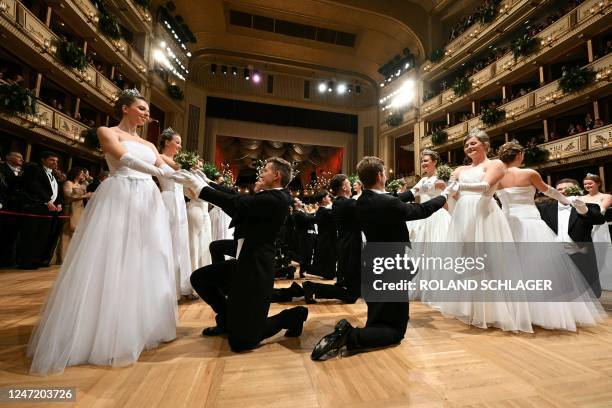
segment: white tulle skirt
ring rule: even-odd
[[[512,208],[513,215],[508,215],[507,218],[517,246],[524,278],[540,280],[550,280],[557,289],[554,296],[559,297],[561,301],[546,301],[534,299],[529,299],[529,308],[532,324],[548,329],[558,329],[572,331],[576,331],[577,326],[593,326],[602,320],[605,315],[600,303],[588,285],[581,272],[559,244],[554,244],[557,240],[555,235],[541,218],[535,206],[529,204],[523,211],[518,205]]]
[[[608,224],[604,223],[603,225],[594,225],[592,232],[592,239],[594,243],[598,269],[602,289],[608,290],[612,290],[612,246],[610,232]]]
[[[190,277],[192,272],[189,239],[189,232],[185,199],[183,195],[183,189],[181,185],[175,184],[175,191],[161,191],[162,198],[168,212],[171,231],[172,247],[172,253],[175,270],[177,297],[181,295],[189,295],[193,293],[193,289],[190,283]]]
[[[447,293],[439,291],[431,294],[429,304],[440,311],[444,316],[454,317],[467,324],[482,328],[497,327],[503,330],[512,331],[533,332],[528,303],[518,294],[500,294],[493,302],[480,291],[455,291],[450,302]],[[474,247],[468,243],[513,243],[512,234],[506,219],[493,197],[469,192],[461,192],[454,209],[449,226],[446,241],[454,243],[450,248],[447,244],[441,247],[453,253],[441,253],[437,256],[465,257],[473,254],[469,252]],[[478,276],[470,277],[476,280],[496,280],[500,281],[522,279],[518,252],[511,250],[512,245],[489,245],[487,249],[498,253],[488,253],[487,268]],[[447,271],[434,271],[435,276],[446,281],[464,279],[461,275],[449,276]]]
[[[212,233],[212,241],[228,239],[233,239],[233,235],[234,229],[229,227],[231,220],[231,218],[226,214],[218,207],[214,206],[209,213],[211,221]]]
[[[198,200],[191,200],[187,205],[187,214],[189,229],[189,237],[191,261],[192,270],[195,270],[211,263],[211,256],[209,246],[212,240],[211,221],[209,215],[207,202]]]
[[[112,176],[102,183],[87,206],[74,235],[55,284],[48,297],[40,321],[33,334],[28,347],[28,356],[33,357],[30,373],[43,374],[62,372],[66,366],[90,363],[97,365],[124,366],[135,362],[143,350],[153,348],[161,342],[172,341],[176,336],[177,310],[168,218],[158,188],[151,179]]]

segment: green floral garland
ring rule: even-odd
[[[566,94],[574,92],[583,88],[591,83],[594,79],[596,74],[590,67],[582,68],[575,67],[570,69],[566,74],[559,79],[559,90]]]
[[[433,145],[440,145],[446,143],[448,140],[448,135],[446,131],[438,129],[439,130],[435,130],[432,134],[431,139]]]
[[[116,41],[120,40],[122,36],[118,18],[114,15],[109,13],[105,10],[103,10],[100,17],[98,22],[98,26],[102,33],[106,36],[112,40]]]
[[[7,83],[5,84],[0,84],[0,109],[12,114],[16,113],[25,114],[35,114],[37,111],[37,101],[31,90],[16,83]]]
[[[438,62],[443,59],[444,55],[444,50],[440,48],[433,50],[430,55],[430,61],[434,63]]]
[[[184,95],[183,92],[179,86],[175,85],[169,84],[167,88],[167,92],[170,97],[174,99],[179,101],[184,99]]]
[[[81,134],[82,137],[84,137],[86,145],[93,149],[99,149],[101,148],[98,136],[97,135],[97,130],[96,126],[91,128],[85,129]]]
[[[536,38],[526,33],[517,38],[512,42],[512,49],[515,61],[521,56],[525,57],[532,53],[536,49],[538,42]]]
[[[208,162],[207,162],[203,164],[203,166],[202,170],[207,177],[211,180],[213,180],[218,177],[221,173],[218,169],[215,164]]]
[[[456,97],[460,97],[464,95],[470,91],[472,87],[472,83],[470,78],[465,77],[461,77],[456,79],[452,86],[453,92]]]
[[[395,112],[391,114],[386,118],[386,124],[391,127],[395,127],[400,125],[401,124],[403,119],[403,115],[399,112]]]
[[[75,69],[81,72],[85,70],[88,64],[87,57],[82,47],[77,46],[74,42],[63,39],[57,43],[57,54],[60,58],[63,64],[68,67]]]
[[[542,162],[547,161],[551,151],[542,148],[536,145],[534,146],[530,146],[524,149],[524,157],[523,161],[525,165],[531,165]]]
[[[505,110],[496,108],[487,108],[482,111],[481,120],[484,125],[488,127],[493,125],[504,119],[505,119],[506,114]]]

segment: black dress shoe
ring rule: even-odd
[[[225,327],[217,326],[211,326],[213,327],[208,327],[204,329],[203,328],[202,335],[205,336],[211,336],[209,337],[215,336],[219,336],[225,334],[227,331]]]
[[[285,334],[286,337],[297,337],[301,335],[303,330],[303,323],[307,320],[308,312],[308,308],[301,306],[297,306],[286,311],[292,315],[287,317],[291,320],[289,326],[286,331]]]
[[[333,352],[337,352],[346,345],[350,333],[353,329],[352,325],[347,320],[343,319],[337,323],[333,332],[325,336],[317,342],[312,352],[311,357],[312,360],[321,360],[326,355]]]
[[[294,297],[295,298],[304,297],[304,291],[302,287],[298,284],[295,282],[293,282],[289,288],[289,290],[293,298]]]
[[[317,303],[315,299],[314,298],[314,291],[312,285],[312,283],[307,281],[302,284],[302,285],[305,301],[308,304],[315,304]]]

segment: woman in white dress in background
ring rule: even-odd
[[[523,276],[528,279],[551,280],[553,290],[542,295],[541,298],[529,297],[529,307],[532,323],[547,329],[556,329],[576,331],[577,326],[593,326],[602,320],[604,313],[600,303],[579,270],[560,244],[555,234],[542,219],[534,201],[535,189],[565,205],[570,205],[572,201],[552,187],[544,183],[539,173],[532,169],[520,169],[524,158],[522,145],[510,141],[500,148],[499,157],[508,167],[507,173],[500,182],[497,195],[501,202],[503,211],[507,218],[519,253]]]
[[[430,244],[447,240],[448,229],[451,219],[450,215],[446,209],[443,208],[433,213],[430,217],[424,219],[412,221],[407,221],[407,225],[413,247],[417,254],[433,255],[435,248]],[[421,159],[422,177],[419,181],[411,190],[414,196],[419,198],[420,203],[426,202],[440,195],[443,191],[442,184],[445,188],[445,183],[437,178],[436,173],[437,166],[440,162],[440,155],[436,152],[426,148],[421,154]],[[417,282],[420,280],[428,281],[435,278],[432,270],[421,269],[413,279]],[[417,290],[411,293],[410,299],[420,299],[424,304],[428,302],[428,292]]]
[[[595,248],[598,269],[601,283],[603,289],[612,290],[612,247],[610,231],[607,223],[600,225],[593,225],[592,237]],[[582,199],[585,202],[599,205],[601,213],[605,215],[605,213],[612,204],[612,195],[603,193],[600,190],[602,182],[599,176],[592,174],[587,174],[583,181],[583,186],[587,193]]]
[[[448,281],[475,280],[479,284],[484,280],[492,280],[499,281],[523,279],[517,252],[513,248],[513,235],[505,217],[493,197],[497,185],[506,173],[506,166],[499,160],[488,160],[489,140],[488,135],[483,131],[474,128],[464,139],[464,152],[471,160],[471,165],[458,167],[453,173],[450,181],[457,180],[453,187],[458,196],[450,222],[446,241],[450,243],[440,247],[440,256],[471,257],[478,255],[474,250],[487,249],[487,258],[485,270],[463,275],[447,270],[434,271],[439,278]],[[527,303],[521,293],[511,293],[507,291],[497,291],[492,296],[482,291],[459,290],[450,294],[441,290],[431,294],[429,301],[445,315],[455,317],[467,324],[482,328],[497,327],[503,330],[533,332]]]
[[[216,206],[213,206],[209,213],[211,222],[212,236],[212,241],[223,240],[229,240],[233,239],[234,228],[230,227],[231,217],[225,213],[222,209]],[[213,176],[213,182],[217,184],[223,184],[223,177],[220,173]]]
[[[187,214],[189,230],[189,246],[191,258],[191,267],[193,271],[211,263],[211,257],[209,247],[212,240],[211,221],[209,214],[207,202],[197,197],[193,197],[187,204]],[[203,166],[203,162],[199,160],[195,170],[201,170]]]
[[[168,211],[172,235],[172,249],[174,260],[176,278],[177,298],[184,296],[190,297],[194,292],[190,282],[190,277],[192,270],[191,263],[189,239],[189,232],[185,199],[182,185],[176,183],[170,178],[162,177],[158,179],[161,188],[163,201]],[[174,156],[181,150],[182,142],[180,135],[171,128],[167,128],[161,133],[159,143],[160,156],[164,161],[168,165],[175,170],[179,170],[180,166],[174,162]]]
[[[360,197],[362,193],[363,185],[361,181],[359,180],[357,180],[353,183],[352,187],[355,192],[355,193],[351,198],[356,200]]]
[[[174,171],[163,162],[153,145],[138,136],[136,128],[146,123],[149,117],[149,105],[136,90],[128,90],[121,93],[115,105],[116,114],[122,118],[118,126],[98,128],[98,136],[111,174],[98,188],[86,207],[71,241],[67,254],[28,347],[28,356],[32,357],[31,373],[45,374],[62,372],[66,366],[84,364],[122,366],[134,363],[142,351],[172,340],[176,337],[177,310],[168,218],[158,189],[151,176],[170,176]]]

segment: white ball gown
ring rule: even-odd
[[[560,244],[555,244],[559,239],[542,219],[534,201],[536,190],[533,186],[502,188],[496,192],[502,204],[502,209],[508,220],[513,236],[518,248],[523,274],[527,279],[542,279],[551,280],[552,284],[560,289],[551,294],[551,298],[557,296],[567,301],[529,301],[529,307],[532,323],[544,328],[576,331],[577,326],[592,326],[601,321],[604,313],[602,307],[579,270]]]
[[[209,214],[207,202],[200,199],[191,199],[187,205],[187,212],[189,231],[189,244],[191,259],[191,267],[193,271],[211,263],[211,256],[209,248],[212,238],[211,220]]]
[[[487,266],[479,275],[468,277],[479,282],[483,280],[495,280],[500,281],[522,279],[518,253],[513,249],[513,236],[505,216],[493,198],[494,187],[487,193],[460,191],[455,205],[448,231],[446,241],[452,243],[452,247],[448,244],[440,247],[455,253],[439,253],[440,257],[453,256],[472,256],[471,249],[474,243],[484,243],[489,252]],[[481,291],[465,291],[455,292],[451,301],[446,292],[440,291],[431,294],[430,301],[444,316],[455,317],[467,324],[481,328],[496,327],[506,331],[533,332],[528,305],[520,294],[511,294],[506,291],[496,294],[494,301]],[[476,166],[462,170],[459,176],[459,183],[477,183],[482,181],[485,173],[482,167]],[[456,275],[452,272],[442,270],[434,272],[447,281],[464,279],[463,275]]]
[[[96,365],[125,366],[135,362],[142,351],[175,339],[177,315],[175,288],[168,217],[158,189],[150,176],[125,167],[121,162],[107,155],[106,159],[110,170],[110,177],[101,184],[87,206],[77,227],[55,284],[49,295],[39,323],[32,336],[28,348],[28,356],[33,357],[30,373],[45,374],[62,372],[66,366],[90,363]],[[156,158],[155,153],[148,147],[135,141],[122,141],[123,146],[135,157],[153,164]]]
[[[608,223],[606,223],[599,225],[594,225],[592,231],[592,240],[594,244],[598,270],[602,289],[608,290],[612,290],[612,245],[610,231]],[[602,213],[606,213],[601,206]]]
[[[190,281],[190,277],[192,272],[191,264],[189,240],[189,230],[188,226],[186,205],[183,190],[183,186],[168,178],[162,177],[158,179],[162,192],[162,198],[168,212],[171,231],[172,249],[176,278],[176,283],[177,295],[191,295],[193,292]]]
[[[234,227],[230,228],[231,219],[220,207],[214,206],[210,211],[209,215],[210,215],[212,231],[212,241],[229,239],[233,239]]]
[[[451,220],[451,216],[446,209],[442,208],[434,213],[428,218],[406,222],[409,230],[411,243],[417,254],[423,254],[427,256],[433,256],[435,251],[435,243],[445,241],[447,238],[449,225]],[[438,179],[435,175],[430,177],[423,177],[415,187],[419,189],[418,194],[421,204],[441,195],[442,191],[435,188],[435,183]],[[436,278],[436,273],[432,270],[425,270],[421,269],[412,280],[416,282],[420,280],[428,281]],[[426,304],[429,299],[429,292],[425,291],[415,290],[410,293],[410,300],[419,299]]]

